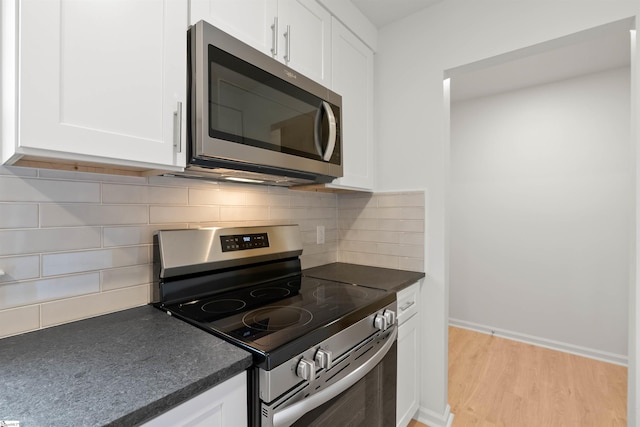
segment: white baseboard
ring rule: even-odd
[[[508,339],[572,354],[627,367],[628,365],[628,357],[624,355],[616,354],[556,341],[529,335],[488,326],[452,318],[449,318],[449,325],[471,330]]]
[[[451,427],[454,419],[454,414],[452,413],[449,405],[447,405],[445,409],[444,413],[440,414],[428,409],[422,407],[418,409],[417,417],[417,421],[426,425],[430,427]]]

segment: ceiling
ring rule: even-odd
[[[505,54],[505,59],[499,59],[497,64],[486,66],[454,74],[451,80],[451,101],[458,101],[543,84],[630,65],[630,40],[629,29],[615,27],[615,31],[590,36],[555,47],[541,49],[537,52],[519,56],[514,59]]]
[[[445,0],[350,0],[376,27],[380,28],[392,22],[396,21],[427,7],[431,6]]]
[[[566,37],[565,39],[511,53],[483,62],[461,67],[452,74],[451,85],[451,100],[455,101],[493,94],[561,80],[577,76],[630,65],[630,41],[629,32],[630,24],[624,21],[619,21],[584,33]],[[445,0],[350,0],[378,29]]]

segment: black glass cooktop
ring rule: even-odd
[[[305,349],[316,340],[334,333],[333,329],[345,327],[345,318],[352,316],[360,316],[355,321],[394,301],[395,296],[385,291],[298,275],[294,277],[223,293],[213,296],[184,303],[168,305],[164,307],[176,315],[204,329],[217,334],[247,349],[264,358],[284,347],[290,347],[289,353]],[[284,354],[280,359],[288,356]]]

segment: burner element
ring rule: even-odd
[[[246,304],[244,301],[237,299],[223,299],[211,301],[202,305],[201,310],[208,313],[228,313],[240,310],[246,306]]]
[[[285,288],[277,287],[268,287],[256,289],[250,292],[250,296],[257,298],[282,298],[288,296],[291,291]]]
[[[289,327],[299,327],[308,324],[313,318],[313,314],[309,311],[301,307],[285,306],[273,306],[254,310],[248,313],[243,317],[242,321],[247,327],[261,331],[277,331]]]

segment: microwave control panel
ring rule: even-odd
[[[222,247],[222,252],[237,251],[269,247],[269,242],[267,233],[258,233],[256,234],[228,235],[220,236]]]

